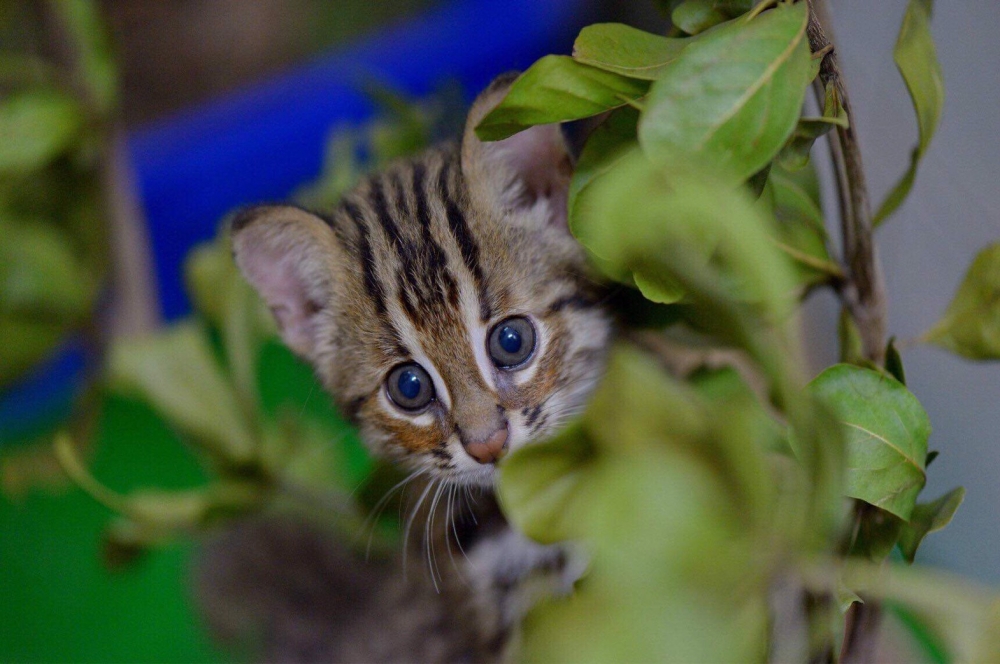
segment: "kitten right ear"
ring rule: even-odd
[[[276,205],[252,207],[241,212],[232,221],[232,244],[235,261],[244,276],[263,298],[273,313],[284,341],[294,352],[308,360],[316,359],[319,342],[319,323],[332,304],[335,293],[336,258],[338,248],[329,225],[314,214],[292,206]]]

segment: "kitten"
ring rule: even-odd
[[[510,452],[548,436],[583,408],[602,371],[611,323],[601,304],[602,288],[591,278],[584,252],[568,232],[566,203],[572,163],[559,125],[536,126],[501,142],[485,143],[476,138],[474,127],[503,97],[514,77],[497,78],[473,103],[460,145],[442,145],[366,178],[327,216],[288,206],[259,206],[240,213],[232,226],[235,261],[272,310],[285,343],[308,362],[372,451],[444,486],[492,488],[500,459]],[[444,602],[422,595],[427,615],[441,615],[445,624],[476,619],[486,626],[471,628],[487,646],[429,653],[413,641],[387,651],[325,650],[329,658],[394,659],[454,659],[460,651],[477,660],[499,655],[526,603],[528,580],[547,570],[557,571],[555,585],[569,585],[579,570],[567,570],[562,548],[537,546],[495,519],[482,522],[460,558],[465,586],[442,580],[441,598],[456,592],[466,597]],[[431,592],[420,578],[409,582],[412,592],[384,591],[389,576],[381,569],[372,594],[399,597]],[[475,618],[456,607],[475,604]]]

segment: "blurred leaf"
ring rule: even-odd
[[[949,307],[940,321],[921,338],[967,358],[975,360],[1000,360],[1000,243],[995,243],[981,250],[974,260]]]
[[[885,366],[886,371],[902,384],[906,385],[905,371],[903,366],[902,359],[895,344],[895,337],[889,339],[886,351]]]
[[[695,35],[729,19],[735,18],[749,11],[753,5],[753,0],[685,0],[681,2],[675,2],[671,15],[671,22],[677,28],[688,34]]]
[[[672,24],[687,34],[696,35],[730,18],[724,13],[715,7],[716,3],[712,0],[685,0],[673,9],[671,16]]]
[[[89,104],[102,115],[108,115],[117,104],[117,74],[109,38],[100,14],[100,8],[97,2],[90,0],[57,1],[49,1],[48,6],[59,19],[73,43],[69,46],[77,63],[78,71],[74,73],[85,86]]]
[[[939,456],[940,452],[936,450],[933,450],[928,452],[925,463],[925,468],[929,467],[934,460]]]
[[[323,209],[335,207],[343,194],[353,187],[366,171],[357,154],[361,139],[360,130],[350,127],[342,127],[332,132],[327,143],[323,173],[313,182],[303,186],[294,193],[293,198],[301,204],[310,208]]]
[[[886,198],[873,218],[876,226],[893,214],[909,194],[915,180],[918,164],[926,152],[939,124],[944,102],[944,87],[942,74],[930,28],[933,0],[910,0],[903,21],[894,51],[894,60],[905,82],[916,112],[919,128],[919,140],[911,155],[910,167]]]
[[[0,389],[25,374],[31,368],[51,354],[65,338],[67,331],[65,324],[51,322],[23,320],[0,315],[0,338],[3,342],[0,346]]]
[[[752,301],[761,300],[787,314],[788,297],[793,287],[788,264],[773,247],[773,232],[743,192],[690,165],[655,165],[634,151],[615,163],[604,176],[594,181],[587,208],[575,217],[574,232],[582,244],[595,255],[622,269],[630,269],[648,283],[658,284],[664,278],[678,279],[676,270],[667,271],[647,263],[677,260],[685,265],[684,270],[712,270],[722,273],[720,279],[731,289],[730,294]],[[762,252],[751,258],[755,250]]]
[[[230,372],[244,412],[249,418],[255,418],[259,399],[257,392],[257,360],[265,341],[276,334],[273,318],[260,298],[243,278],[233,260],[228,238],[223,235],[214,241],[196,247],[189,255],[185,263],[185,282],[197,309],[220,330]]]
[[[97,293],[97,285],[94,279],[76,256],[69,237],[55,228],[39,221],[29,221],[24,223],[0,224],[4,237],[0,247],[0,314],[8,316],[14,314],[30,319],[58,322],[68,325],[79,321],[89,313]]]
[[[576,207],[583,193],[593,181],[607,171],[636,144],[636,126],[639,116],[637,110],[629,107],[623,107],[612,112],[605,121],[593,130],[586,143],[575,166],[569,189],[568,206],[570,228],[573,230]]]
[[[109,357],[108,376],[111,389],[138,394],[170,422],[196,439],[214,458],[226,464],[237,465],[248,463],[255,456],[257,440],[239,405],[235,390],[214,356],[202,327],[194,322],[184,322],[153,338],[123,342],[113,347]]]
[[[734,178],[744,180],[763,168],[775,156],[794,129],[810,79],[811,59],[806,37],[807,7],[803,2],[795,5],[781,5],[748,22],[739,18],[700,36],[684,50],[651,88],[639,127],[639,142],[653,159],[693,159],[711,166],[719,165],[732,172]]]
[[[77,140],[83,125],[84,117],[78,103],[68,95],[50,90],[34,90],[12,94],[0,101],[0,135],[3,139],[0,143],[0,171],[6,175],[11,171],[29,172],[42,167],[72,147]]]
[[[779,248],[795,261],[796,270],[800,276],[799,282],[809,285],[822,282],[833,276],[842,276],[843,272],[830,256],[827,247],[827,236],[822,213],[808,193],[796,182],[780,170],[774,170],[768,178],[774,202],[774,216],[777,222]]]
[[[850,560],[841,570],[824,573],[817,576],[835,577],[824,579],[823,585],[839,583],[833,579],[843,578],[845,584],[866,598],[901,605],[915,613],[930,630],[935,641],[944,644],[952,662],[993,662],[1000,656],[1000,598],[995,594],[974,586],[956,577],[942,573],[892,565],[876,564]]]
[[[573,519],[572,502],[587,483],[589,461],[594,455],[593,445],[588,440],[580,423],[566,429],[556,437],[546,442],[530,445],[514,454],[503,463],[500,484],[505,512],[518,529],[539,542],[554,543],[582,535]]]
[[[748,434],[747,420],[735,416],[732,427],[713,428],[721,421],[698,395],[668,377],[639,352],[621,347],[614,349],[608,370],[581,422],[551,441],[519,450],[501,465],[500,491],[506,511],[517,525],[549,542],[569,536],[584,543],[592,553],[593,568],[576,594],[565,602],[541,607],[527,622],[524,658],[530,660],[612,658],[644,661],[676,657],[698,660],[719,656],[747,659],[760,652],[766,611],[763,604],[766,573],[752,563],[756,531],[768,511],[771,488],[762,465],[763,451]],[[593,606],[621,608],[594,622]],[[736,416],[743,411],[732,402],[724,410]],[[707,638],[691,638],[696,625]],[[625,419],[616,415],[624,410],[633,415]]]
[[[827,133],[835,127],[847,127],[849,122],[845,111],[842,107],[836,87],[832,82],[828,82],[826,88],[825,106],[821,117],[804,117],[800,119],[794,131],[782,149],[777,158],[780,164],[787,170],[799,170],[808,165],[812,148],[816,140]]]
[[[646,32],[626,25],[616,23],[593,24],[583,28],[576,39],[573,49],[573,59],[580,63],[632,78],[654,81],[672,63],[687,44],[688,40],[664,37]]]
[[[838,337],[840,353],[840,362],[855,365],[861,365],[865,360],[859,329],[846,307],[842,307],[838,319]]]
[[[903,526],[899,542],[900,549],[904,557],[908,562],[912,563],[919,545],[927,534],[943,529],[949,523],[964,500],[965,488],[959,487],[930,503],[917,504],[908,523]]]
[[[543,57],[518,77],[498,106],[485,116],[476,129],[477,135],[483,140],[491,141],[505,138],[533,125],[554,123],[590,117],[637,100],[647,92],[648,83],[609,72],[576,62],[572,57],[551,55]]]
[[[902,384],[875,371],[845,364],[829,367],[809,384],[810,391],[834,408],[845,430],[847,438],[847,495],[883,509],[905,520],[910,519],[917,495],[926,481],[924,467],[931,424],[921,404]]]

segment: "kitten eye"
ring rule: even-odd
[[[500,322],[495,326],[490,335],[488,345],[489,353],[493,361],[499,368],[508,369],[514,368],[526,362],[532,355],[535,348],[535,331],[528,318],[518,317],[513,317]]]
[[[431,402],[435,393],[432,379],[420,365],[415,363],[408,363],[396,367],[390,371],[386,380],[386,391],[391,401],[402,410],[409,411],[416,411],[424,408]]]

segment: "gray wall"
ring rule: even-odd
[[[891,333],[902,339],[915,338],[933,324],[945,309],[975,252],[1000,236],[1000,86],[1000,41],[994,34],[1000,22],[1000,3],[995,0],[939,0],[936,4],[933,28],[944,73],[947,95],[943,120],[908,202],[877,234],[887,282]],[[968,491],[965,503],[947,530],[928,536],[917,560],[946,567],[1000,587],[1000,363],[972,364],[932,347],[916,346],[903,351],[909,386],[927,408],[934,428],[929,446],[942,452],[930,469],[925,497],[936,497],[955,486],[964,485]],[[831,0],[837,39],[857,115],[856,123],[875,206],[904,170],[918,131],[906,91],[892,61],[892,52],[906,0]],[[833,298],[821,297],[808,308],[828,324],[835,314]],[[817,356],[832,358],[832,341],[825,333],[813,341],[821,347]]]

